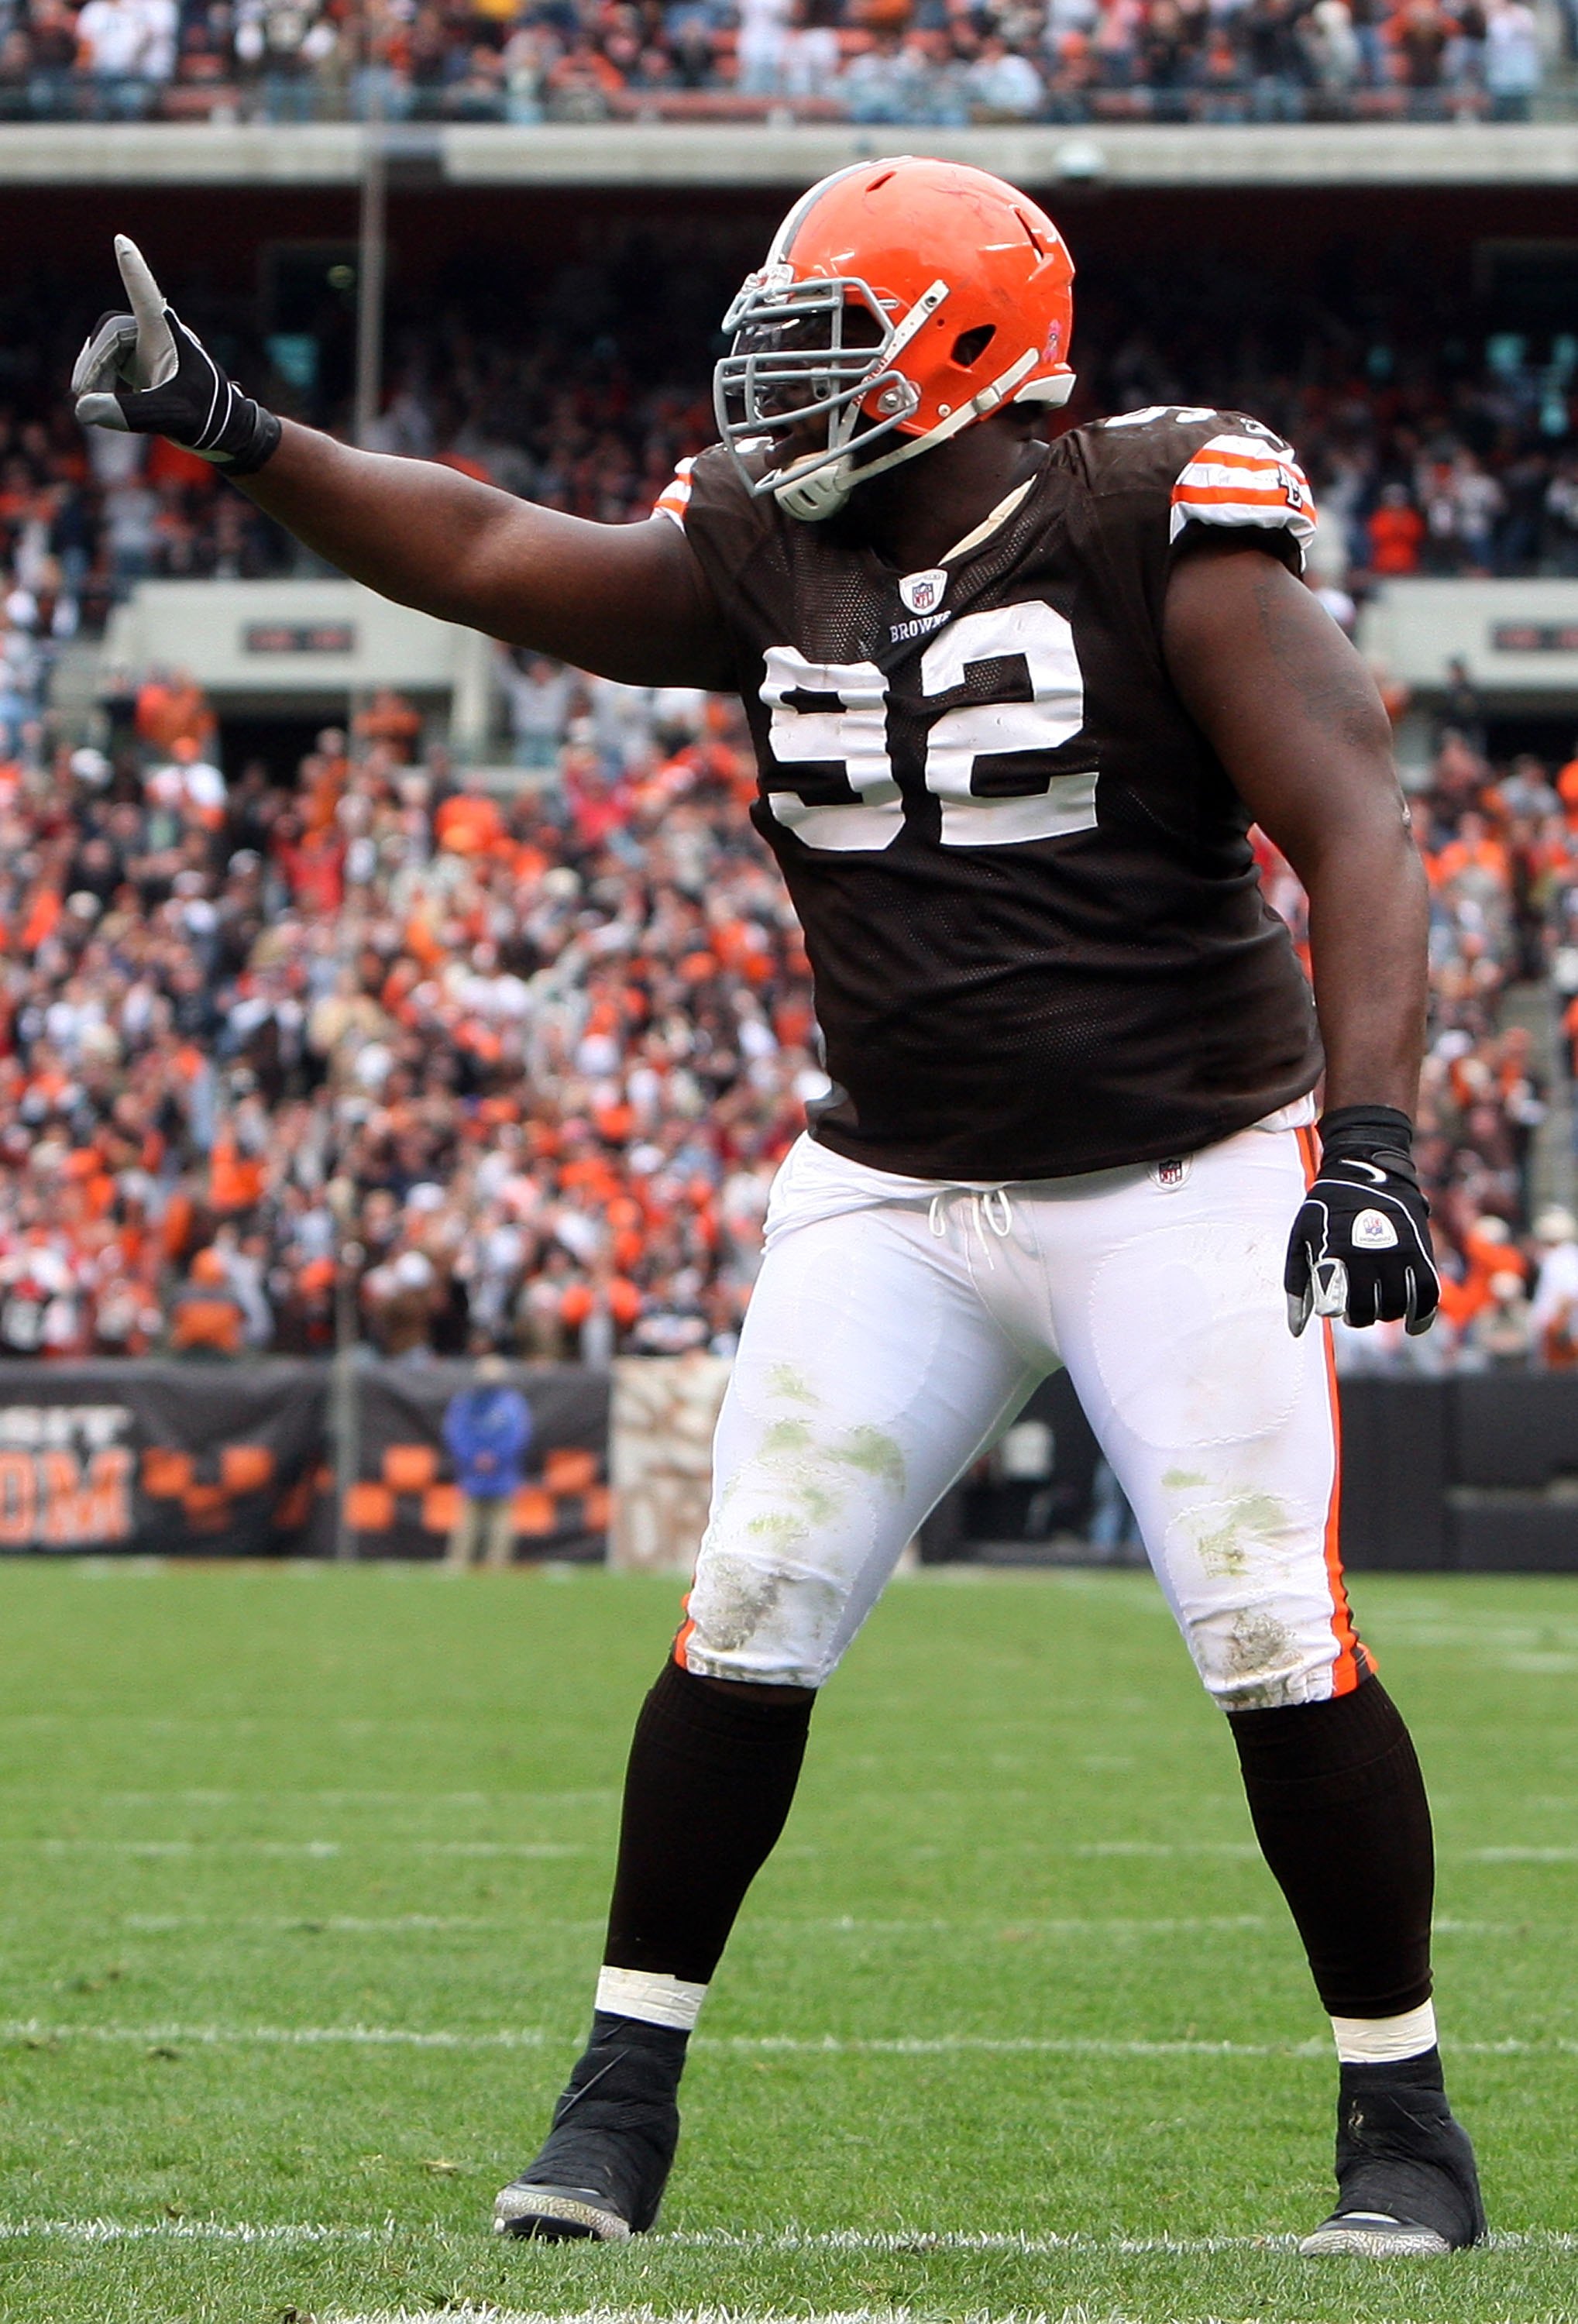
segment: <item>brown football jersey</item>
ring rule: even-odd
[[[1170,408],[1121,416],[1062,436],[1005,515],[931,571],[909,575],[751,494],[721,448],[687,464],[659,504],[686,530],[725,622],[761,772],[753,820],[778,858],[805,932],[833,1092],[813,1123],[818,1141],[874,1167],[928,1178],[993,1182],[1061,1176],[1185,1154],[1227,1136],[1312,1089],[1322,1065],[1311,996],[1283,924],[1262,899],[1241,798],[1170,683],[1160,639],[1170,559],[1191,523],[1247,525],[1297,569],[1313,523],[1306,486],[1287,446],[1241,414]]]

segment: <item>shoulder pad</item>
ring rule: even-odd
[[[1154,491],[1167,503],[1167,541],[1176,542],[1191,521],[1288,533],[1301,558],[1315,533],[1315,517],[1311,490],[1289,445],[1263,424],[1241,413],[1205,407],[1152,407],[1105,420],[1080,431],[1087,472],[1095,493]]]

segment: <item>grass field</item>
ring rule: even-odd
[[[1145,1577],[936,1574],[897,1584],[820,1707],[802,1796],[715,1987],[687,2080],[687,2130],[660,2234],[624,2248],[501,2246],[485,2232],[493,2191],[530,2156],[586,2020],[628,1726],[672,1627],[671,1587],[591,1572],[459,1577],[401,1571],[125,1571],[0,1566],[4,1996],[0,1997],[0,2314],[21,2324],[247,2324],[407,2314],[849,2316],[1484,2320],[1578,2316],[1578,1582],[1437,1578],[1364,1582],[1359,1609],[1433,1775],[1441,1849],[1440,2003],[1454,2094],[1480,2139],[1497,2246],[1439,2264],[1301,2263],[1286,2241],[1326,2208],[1333,2066],[1289,1926],[1250,1844],[1230,1748]]]

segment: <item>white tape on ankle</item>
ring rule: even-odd
[[[1414,2009],[1393,2016],[1371,2020],[1333,2016],[1331,2021],[1339,2061],[1344,2062],[1388,2062],[1407,2059],[1431,2049],[1437,2040],[1434,2005],[1428,2001]]]
[[[695,2026],[707,1990],[706,1984],[689,1983],[665,1973],[651,1973],[605,1966],[600,1971],[595,1999],[595,2009],[687,2032]]]

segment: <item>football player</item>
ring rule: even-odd
[[[1124,413],[1049,440],[1048,419],[1070,392],[1071,263],[1057,227],[1022,192],[972,167],[908,157],[845,168],[800,198],[731,308],[715,388],[720,443],[683,466],[648,522],[608,528],[531,506],[440,466],[369,455],[270,414],[235,386],[165,303],[133,245],[116,244],[132,312],[103,320],[73,381],[85,423],[160,432],[208,457],[318,554],[390,597],[618,679],[738,691],[760,761],[755,825],[778,859],[805,929],[832,1088],[775,1185],[762,1264],[717,1433],[713,1506],[680,1636],[637,1721],[593,2030],[539,2155],[497,2199],[497,2227],[513,2236],[620,2239],[653,2225],[675,2149],[685,2049],[736,1914],[789,1811],[815,1702],[923,1517],[1062,1363],[1140,1521],[1153,1568],[1236,1747],[1255,1831],[1304,1943],[1339,2059],[1335,2206],[1306,2253],[1445,2254],[1485,2232],[1472,2146],[1447,2107],[1431,1998],[1432,1827],[1413,1745],[1353,1627],[1337,1552],[1337,1415],[1325,1318],[1429,1325],[1439,1291],[1410,1144],[1426,1005],[1426,897],[1375,686],[1299,574],[1315,513],[1290,447],[1244,414],[1176,406]],[[1255,821],[1281,846],[1308,889],[1315,1001],[1259,886],[1246,830]]]

